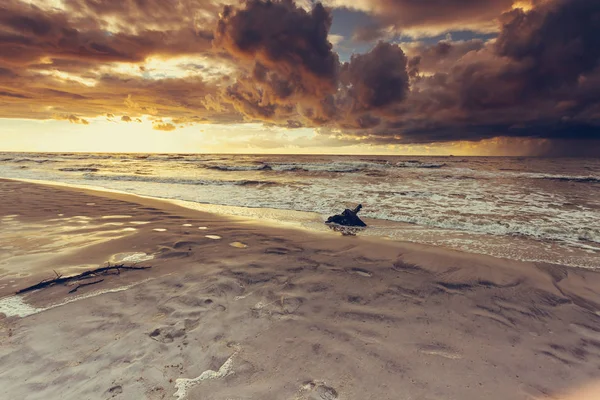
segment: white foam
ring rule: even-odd
[[[216,235],[205,235],[205,237],[213,240],[220,240],[221,238],[220,236]]]
[[[131,263],[135,263],[142,262],[154,259],[154,255],[141,252],[128,252],[124,253],[120,253],[113,255],[109,260],[114,263],[126,262]]]
[[[102,294],[119,292],[130,289],[130,288],[148,280],[145,280],[140,282],[121,287],[96,291],[81,295],[72,297],[62,302],[39,308],[32,306],[24,302],[23,297],[18,295],[11,296],[0,299],[0,313],[2,313],[9,317],[15,316],[23,318],[45,311],[52,309],[77,301],[97,296]]]
[[[11,296],[4,298],[0,299],[0,314],[4,314],[8,317],[16,316],[19,317],[24,317],[35,314],[39,312],[43,311],[43,309],[34,307],[24,302],[20,296]]]
[[[132,218],[132,216],[130,215],[106,215],[108,216],[103,216],[100,218],[105,219],[123,219]]]
[[[187,227],[191,227],[194,225],[190,224],[184,224],[182,226]]]
[[[249,246],[241,242],[233,242],[229,244],[231,245],[230,246],[237,248],[246,248]]]
[[[160,232],[165,232],[168,230],[164,228],[154,228],[153,231]]]
[[[175,385],[176,391],[173,396],[180,400],[184,399],[191,388],[196,385],[205,380],[220,379],[225,377],[234,373],[233,368],[233,359],[238,351],[236,351],[229,357],[219,369],[219,371],[207,370],[197,377],[192,379],[182,378],[176,379]]]

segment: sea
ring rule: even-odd
[[[406,241],[511,259],[587,268],[600,268],[600,158],[438,157],[293,155],[150,154],[26,153],[0,153],[0,177],[52,182],[81,187],[100,188],[171,200],[195,209],[258,220],[267,223],[320,231],[329,230],[324,222],[329,216],[362,203],[361,215],[369,226],[355,234],[390,240]]]

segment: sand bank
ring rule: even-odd
[[[0,399],[417,399],[421,400],[598,399],[594,386],[600,381],[600,275],[592,271],[558,266],[516,262],[403,243],[281,229],[182,208],[169,203],[127,195],[0,180],[0,316]],[[77,273],[112,261],[151,265],[151,269],[108,276],[101,282],[69,294],[70,287],[58,286],[14,298],[14,291],[58,274]]]

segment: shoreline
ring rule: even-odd
[[[388,241],[431,248],[441,248],[448,251],[478,255],[518,262],[549,264],[600,271],[600,263],[583,265],[566,261],[555,263],[529,255],[547,251],[554,245],[552,241],[548,242],[526,237],[498,235],[488,233],[451,230],[444,228],[430,227],[396,221],[382,220],[362,217],[370,228],[357,236],[363,240]],[[290,229],[311,234],[340,236],[324,225],[327,216],[314,212],[268,208],[245,207],[193,202],[193,201],[151,196],[91,185],[82,185],[53,181],[0,177],[0,180],[31,183],[70,190],[81,190],[91,194],[112,194],[159,202],[235,221],[282,229]],[[401,228],[400,234],[405,234],[413,230],[436,231],[435,237],[447,237],[446,242],[441,244],[436,240],[417,239],[410,237],[402,237],[392,232]],[[509,243],[514,240],[523,240],[527,243],[517,256],[513,249],[509,254],[488,249],[492,242],[497,249],[502,249],[504,242]],[[456,246],[451,242],[463,240],[463,235],[469,235],[473,244]],[[487,243],[486,249],[481,248],[477,243],[481,240]],[[586,251],[584,246],[578,251]],[[333,213],[341,210],[332,210]]]
[[[38,399],[174,398],[187,399],[399,399],[554,399],[600,381],[600,273],[584,269],[515,261],[390,240],[313,233],[295,229],[258,225],[252,221],[186,209],[161,199],[0,179],[0,200],[3,205],[0,227],[0,299],[14,298],[15,285],[25,287],[57,273],[72,274],[133,253],[154,256],[135,265],[153,266],[150,270],[125,272],[78,291],[76,297],[68,292],[72,287],[56,286],[18,297],[26,304],[41,310],[24,318],[0,316],[0,397]]]

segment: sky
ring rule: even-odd
[[[0,4],[0,151],[178,152],[475,155],[600,156],[600,2],[595,0],[324,0],[320,2],[308,0],[3,0]]]

